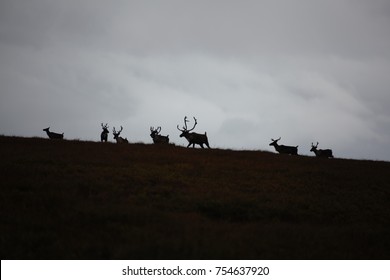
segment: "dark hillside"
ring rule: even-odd
[[[0,137],[0,168],[1,172],[0,213],[1,232],[0,243],[1,259],[390,259],[390,162],[363,161],[279,155],[268,152],[188,149],[181,147],[137,144],[121,145],[109,143],[51,140],[35,138]]]

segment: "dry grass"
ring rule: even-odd
[[[180,147],[136,144],[124,145],[76,141],[53,141],[35,138],[0,137],[1,174],[0,213],[1,228],[0,247],[1,259],[390,259],[390,163],[383,162],[334,159],[328,160],[305,157],[284,156],[266,152],[188,149]]]

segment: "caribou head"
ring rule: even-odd
[[[157,129],[154,129],[154,127],[150,127],[151,134],[150,135],[153,140],[154,143],[157,144],[162,144],[169,143],[169,135],[165,136],[159,134],[161,131],[161,127],[157,127]]]
[[[190,131],[193,131],[197,124],[197,120],[194,116],[194,126],[190,129],[188,129],[187,124],[189,122],[185,116],[184,121],[184,125],[181,130],[177,124],[177,129],[182,132],[179,137],[185,137],[189,143],[187,147],[190,147],[190,145],[194,145],[192,146],[195,147],[195,144],[199,145],[203,148],[204,148],[203,144],[204,144],[209,148],[210,148],[206,132],[204,134],[200,134],[192,132]]]
[[[279,145],[277,142],[282,138],[280,137],[281,138],[277,139],[276,140],[271,138],[271,142],[272,141],[269,145],[270,146],[274,146],[275,149],[278,153],[283,154],[297,155],[298,153],[298,146],[291,146]]]
[[[113,127],[113,133],[114,137],[113,137],[116,141],[118,143],[128,143],[128,142],[127,138],[123,138],[119,136],[123,129],[122,125],[120,131],[117,132],[115,129],[115,127]]]
[[[103,123],[101,123],[101,126],[103,130],[101,133],[101,142],[107,142],[108,138],[109,131],[108,128],[109,128],[108,125],[109,124],[103,125]]]
[[[319,143],[317,141],[317,143],[315,146],[312,142],[311,146],[311,150],[309,151],[316,153],[314,154],[318,157],[330,158],[333,158],[333,154],[331,149],[317,149]]]

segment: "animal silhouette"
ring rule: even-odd
[[[319,142],[318,144],[318,141],[316,145],[311,144],[311,149],[310,151],[315,153],[316,157],[331,158],[333,158],[333,153],[331,149],[317,149]]]
[[[197,123],[197,118],[193,117],[195,122],[193,128],[189,129],[188,130],[187,123],[188,121],[186,116],[184,119],[184,124],[183,129],[180,129],[178,124],[177,129],[182,132],[179,137],[185,137],[189,143],[187,147],[190,147],[191,144],[194,148],[196,144],[201,146],[201,148],[204,148],[204,144],[209,148],[210,148],[208,140],[207,133],[201,134],[190,132],[196,127]]]
[[[128,142],[127,138],[124,138],[119,136],[123,129],[122,125],[121,127],[121,130],[117,132],[115,129],[115,127],[113,127],[113,133],[114,137],[113,137],[116,141],[116,142],[120,144],[123,143],[128,143]]]
[[[154,129],[154,127],[150,127],[151,134],[150,135],[153,140],[154,143],[157,144],[168,144],[169,142],[169,135],[165,136],[159,134],[161,131],[161,127],[157,127],[157,129]]]
[[[50,139],[63,139],[64,135],[64,133],[62,133],[62,134],[49,131],[50,127],[46,128],[42,130],[45,131]]]
[[[278,153],[283,154],[298,155],[298,146],[291,146],[279,145],[277,142],[282,138],[280,137],[281,138],[277,139],[276,140],[271,138],[271,140],[272,142],[268,145],[273,146]]]
[[[109,132],[108,128],[109,128],[108,124],[104,125],[103,124],[102,122],[101,125],[101,126],[103,130],[101,133],[101,142],[107,142],[108,140],[108,136]]]

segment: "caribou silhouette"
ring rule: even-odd
[[[195,122],[193,128],[189,129],[187,127],[187,123],[188,121],[186,116],[185,115],[183,129],[180,129],[178,124],[177,129],[182,132],[179,137],[185,137],[189,143],[187,147],[190,147],[192,144],[194,149],[195,145],[195,144],[200,145],[202,149],[204,144],[209,148],[210,148],[206,131],[204,134],[200,134],[192,132],[189,131],[191,131],[196,127],[197,123],[197,118],[193,117]]]
[[[64,135],[64,133],[60,134],[60,133],[51,132],[49,131],[50,127],[46,128],[42,130],[45,131],[50,139],[63,139]]]
[[[280,138],[275,140],[271,138],[271,140],[272,142],[268,145],[273,146],[278,153],[283,154],[298,155],[298,146],[290,146],[280,145],[277,143],[281,138],[280,136]]]
[[[120,144],[121,143],[128,143],[128,142],[127,138],[123,138],[119,136],[123,129],[122,125],[120,131],[117,132],[115,129],[115,127],[113,127],[113,133],[114,137],[113,137],[116,141],[116,142]]]
[[[333,158],[333,154],[331,149],[317,149],[319,142],[318,144],[318,141],[316,145],[311,144],[311,149],[310,151],[315,153],[316,157],[331,158]]]
[[[150,127],[151,134],[150,135],[153,140],[154,144],[168,144],[169,142],[169,135],[165,136],[159,134],[161,131],[161,127],[157,127],[157,129],[154,129],[154,127]]]
[[[109,128],[108,124],[104,125],[103,124],[102,122],[101,125],[101,126],[103,130],[101,133],[101,142],[107,142],[108,138],[109,131],[108,128]]]

